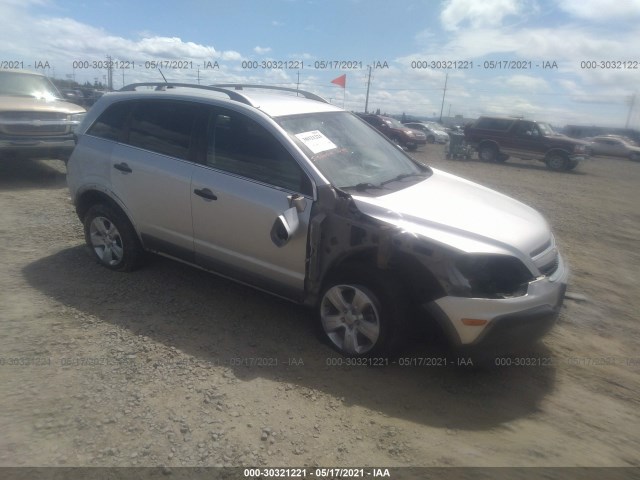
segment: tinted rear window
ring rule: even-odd
[[[198,110],[198,106],[187,102],[169,101],[139,101],[133,113],[130,123],[128,143],[133,146],[180,159],[187,159],[190,145],[192,129]]]
[[[94,136],[110,140],[121,141],[125,141],[125,126],[132,107],[132,102],[120,102],[109,106],[89,129],[87,133]]]
[[[482,117],[475,123],[474,127],[480,129],[503,130],[508,130],[512,124],[514,120],[497,118],[486,117]]]

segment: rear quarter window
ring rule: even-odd
[[[165,100],[157,101],[138,101],[131,116],[128,141],[129,145],[148,150],[161,154],[181,159],[188,159],[194,122],[199,110],[198,106],[194,103]]]
[[[87,134],[105,139],[123,142],[126,138],[125,127],[129,116],[132,109],[133,103],[129,101],[125,102],[119,102],[111,105],[103,112],[88,130]]]

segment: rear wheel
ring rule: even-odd
[[[570,167],[570,161],[567,156],[559,153],[552,153],[546,156],[545,162],[547,166],[550,170],[557,171],[567,171]]]
[[[89,208],[84,219],[85,240],[97,261],[102,265],[110,269],[120,271],[130,271],[139,266],[143,255],[142,248],[132,225],[123,213],[117,209],[105,204],[96,204]]]
[[[370,357],[376,355],[393,353],[400,345],[404,337],[406,317],[408,302],[399,282],[393,280],[393,275],[374,269],[345,270],[333,275],[326,285],[321,296],[318,308],[321,332],[330,345],[345,356],[356,357]]]
[[[498,151],[497,147],[491,144],[481,145],[478,149],[478,155],[481,160],[487,162],[494,162],[498,157]]]
[[[640,153],[634,152],[630,154],[630,160],[635,161],[640,161]]]

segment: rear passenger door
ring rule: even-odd
[[[534,158],[543,158],[546,150],[542,137],[535,123],[530,121],[524,121],[520,120],[515,123],[511,130],[511,134],[508,140],[505,140],[505,145],[504,152],[517,157],[525,159]]]
[[[193,237],[191,217],[191,177],[193,173],[195,151],[192,145],[192,135],[196,117],[202,107],[192,102],[163,99],[144,99],[133,102],[125,141],[116,145],[111,154],[111,174],[113,190],[125,206],[141,237],[146,248],[193,262]]]
[[[196,166],[193,176],[191,196],[196,262],[204,267],[289,298],[299,299],[304,291],[308,225],[312,201],[312,185],[310,179],[286,148],[275,136],[275,127],[267,128],[244,113],[220,107],[211,107],[208,116],[205,135],[205,157],[202,165]],[[305,206],[296,213],[300,223],[296,234],[285,245],[277,246],[272,239],[274,225],[279,215],[291,208],[291,199],[296,196],[300,198],[299,204]]]

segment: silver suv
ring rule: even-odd
[[[127,271],[139,265],[144,250],[162,254],[316,309],[322,331],[331,346],[348,356],[375,356],[397,349],[416,319],[437,321],[455,346],[482,350],[534,341],[554,325],[563,299],[568,273],[546,221],[537,211],[515,200],[481,186],[418,163],[358,117],[332,105],[312,93],[276,87],[237,85],[135,84],[99,99],[77,131],[78,142],[68,164],[68,183],[78,216],[84,224],[86,242],[98,262],[109,269]]]

